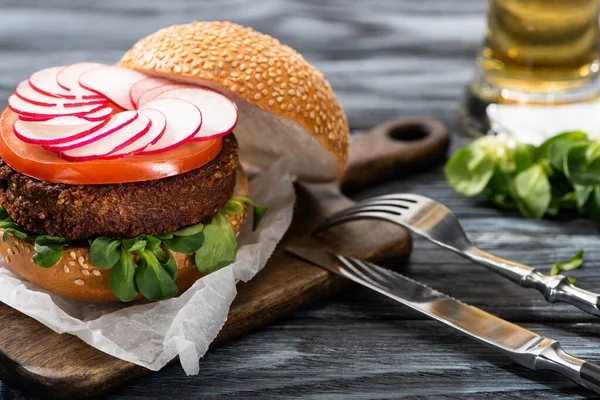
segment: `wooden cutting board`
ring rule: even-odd
[[[406,231],[392,225],[374,221],[359,221],[336,227],[316,237],[310,237],[310,232],[326,216],[353,203],[341,193],[339,183],[327,184],[298,184],[294,220],[291,227],[264,269],[251,282],[238,285],[238,294],[232,306],[226,323],[213,345],[217,346],[242,335],[317,299],[322,298],[345,287],[347,282],[321,269],[304,263],[285,253],[281,247],[286,244],[302,244],[325,248],[341,253],[369,259],[385,265],[398,264],[410,255],[411,241]],[[1,378],[45,398],[78,398],[101,394],[151,371],[100,352],[72,335],[55,333],[38,322],[5,305],[0,303],[0,374]],[[386,122],[352,142],[348,172],[341,182],[343,189],[355,189],[392,175],[407,173],[442,162],[445,158],[449,141],[446,129],[439,122],[413,118]]]

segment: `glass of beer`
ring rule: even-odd
[[[600,96],[598,14],[599,0],[489,0],[488,24],[484,43],[477,58],[475,76],[467,89],[461,108],[462,123],[470,134],[490,134],[489,105],[500,104],[551,106],[593,101]]]

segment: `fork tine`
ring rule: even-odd
[[[385,199],[380,201],[378,198],[368,199],[362,202],[357,203],[332,215],[329,218],[342,214],[352,213],[363,210],[367,207],[379,206],[382,207],[398,208],[398,210],[390,211],[395,213],[400,212],[403,210],[408,210],[415,205],[412,203],[405,203],[400,200],[387,200]]]
[[[370,268],[360,260],[353,258],[336,255],[340,261],[344,264],[344,268],[358,275],[368,282],[377,286],[384,289],[386,288],[387,284],[386,280],[376,271]]]
[[[377,219],[387,221],[389,221],[389,214],[384,212],[374,211],[359,211],[361,212],[352,213],[348,214],[344,213],[335,214],[331,217],[327,219],[313,231],[317,233],[321,232],[329,228],[344,222],[348,222],[361,219]]]
[[[427,197],[410,193],[393,193],[395,194],[390,194],[373,197],[364,201],[375,200],[402,200],[411,203],[419,203],[433,201],[433,200]]]
[[[368,199],[360,202],[348,208],[348,209],[355,208],[359,208],[367,206],[372,206],[376,205],[398,207],[407,210],[416,206],[418,206],[414,203],[404,201],[406,200],[394,199],[385,199],[371,198],[373,199]]]
[[[423,205],[434,201],[426,197],[418,195],[406,193],[398,193],[379,196],[364,200],[339,212],[334,214],[326,219],[322,224],[315,229],[315,234],[335,225],[345,222],[353,221],[359,219],[377,219],[390,221],[392,216],[396,217],[402,215],[403,210],[408,210],[420,207]],[[399,221],[391,221],[396,223]]]

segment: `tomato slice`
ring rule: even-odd
[[[20,173],[40,180],[57,183],[94,185],[99,184],[110,184],[153,180],[181,174],[201,167],[215,158],[222,148],[222,138],[200,142],[189,142],[176,148],[163,153],[148,155],[133,156],[111,160],[99,160],[79,162],[70,162],[59,158],[57,154],[44,149],[40,146],[23,142],[15,136],[12,127],[18,116],[13,111],[6,109],[0,118],[0,155],[8,165]]]

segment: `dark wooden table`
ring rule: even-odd
[[[201,0],[114,0],[92,1],[58,0],[0,0],[0,103],[4,104],[18,82],[37,69],[84,60],[114,63],[138,38],[167,25],[195,20],[226,19],[252,26],[299,50],[329,78],[348,114],[353,131],[358,132],[393,116],[423,115],[444,121],[455,134],[461,133],[457,120],[458,98],[471,73],[473,58],[485,27],[486,0]],[[591,394],[555,374],[528,371],[497,354],[378,295],[356,288],[297,312],[261,330],[210,353],[201,362],[201,374],[187,377],[176,364],[111,394],[115,398],[173,398],[186,399],[231,397],[244,398],[323,398],[346,399],[427,397],[444,398],[497,399],[501,398],[558,399],[593,398]],[[577,249],[585,248],[585,266],[573,274],[584,288],[600,291],[600,236],[597,228],[587,221],[525,221],[513,213],[498,212],[475,200],[461,198],[447,186],[439,167],[430,172],[398,179],[355,195],[359,198],[397,191],[417,192],[444,202],[457,212],[470,236],[485,250],[547,270],[556,261],[568,260]],[[420,239],[416,239],[412,261],[403,267],[405,273],[453,296],[560,341],[573,355],[600,360],[600,321],[568,306],[547,304],[536,291],[523,289]],[[0,382],[0,399],[27,398],[22,392]],[[466,139],[456,138],[454,149]]]

